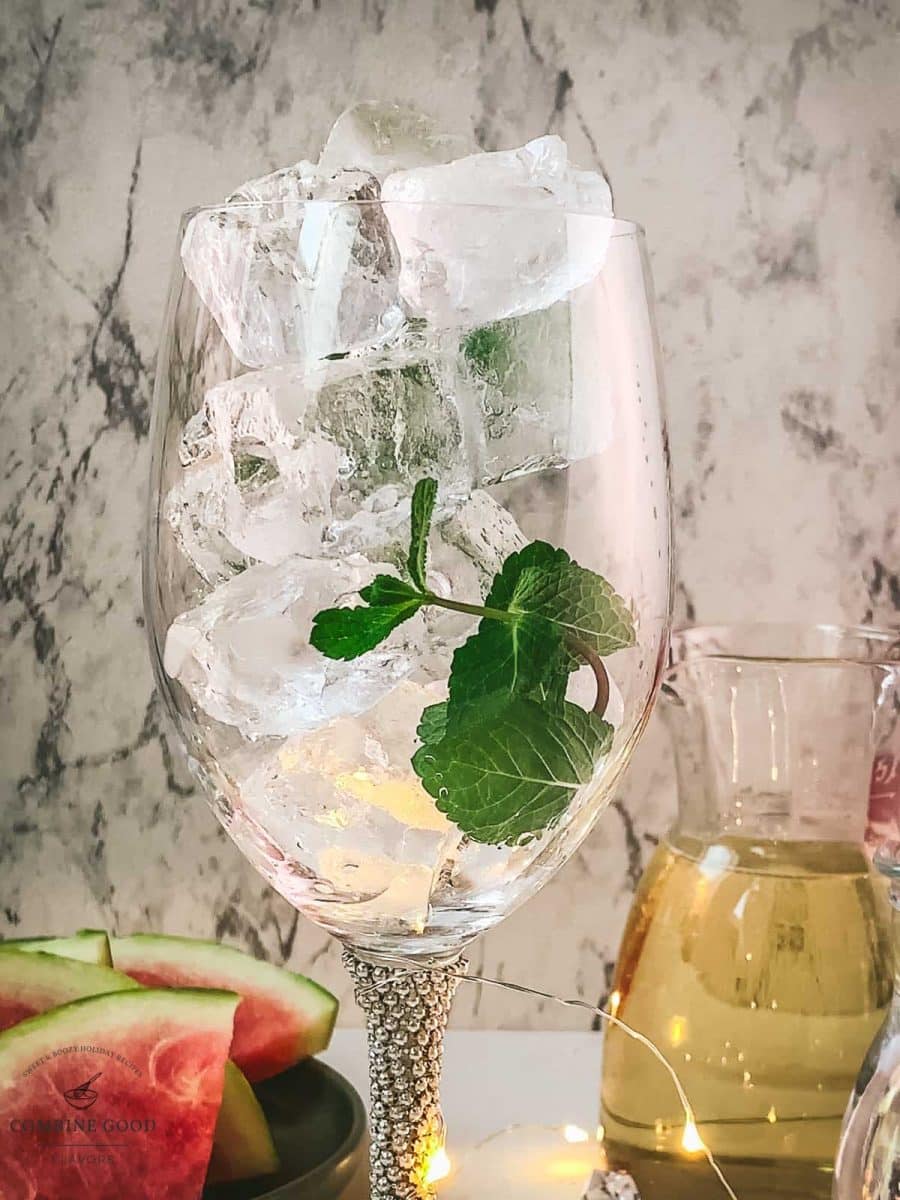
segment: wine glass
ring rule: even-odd
[[[647,256],[640,227],[587,209],[362,201],[230,203],[185,214],[160,351],[153,415],[151,487],[144,564],[146,618],[157,684],[218,819],[266,879],[301,912],[340,939],[370,1029],[372,1197],[429,1197],[443,1133],[438,1100],[442,1037],[466,945],[533,895],[576,850],[609,798],[649,715],[666,646],[671,592],[667,455]]]

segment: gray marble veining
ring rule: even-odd
[[[559,131],[586,165],[602,163],[614,184],[618,212],[645,224],[652,253],[669,395],[679,564],[678,615],[699,620],[765,617],[897,621],[900,610],[900,370],[900,6],[892,0],[616,0],[598,5],[587,0],[256,0],[6,0],[0,31],[0,214],[7,234],[0,269],[0,456],[0,655],[0,932],[25,934],[102,924],[222,936],[311,972],[348,998],[337,948],[264,887],[219,830],[183,771],[154,699],[139,610],[139,543],[154,355],[179,212],[317,147],[336,113],[355,98],[388,98],[419,104],[489,148],[517,144],[545,130]],[[540,896],[472,950],[472,969],[596,999],[605,993],[623,919],[642,867],[671,810],[664,737],[651,728],[621,796],[572,862]],[[571,1013],[468,984],[460,988],[455,1021],[475,1025],[567,1025]]]

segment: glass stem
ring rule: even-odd
[[[434,1200],[435,1155],[444,1145],[444,1127],[439,1098],[444,1036],[453,997],[466,963],[460,958],[450,960],[443,969],[387,966],[365,960],[348,947],[343,950],[343,963],[353,979],[356,1000],[366,1015],[369,1053],[370,1099],[370,1200]]]

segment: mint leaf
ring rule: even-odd
[[[597,762],[611,747],[613,728],[593,714],[565,701],[560,711],[552,712],[532,699],[517,699],[499,707],[492,703],[471,706],[466,721],[450,725],[441,741],[421,746],[411,761],[426,791],[435,798],[438,809],[475,841],[492,845],[517,844],[544,831],[560,817],[578,789],[591,780]]]
[[[467,334],[462,343],[463,353],[474,374],[498,386],[503,382],[510,371],[514,361],[511,338],[508,325],[503,322],[496,322],[490,325],[479,327]]]
[[[422,601],[421,594],[403,580],[394,576],[382,574],[376,577],[373,582],[360,590],[359,594],[369,605],[378,606],[402,604],[414,600],[420,605]]]
[[[566,696],[570,672],[580,665],[577,661],[573,662],[570,659],[564,663],[558,662],[554,664],[555,670],[540,682],[532,697],[554,710],[559,710]]]
[[[329,658],[343,660],[351,660],[371,650],[387,637],[394,629],[417,611],[419,604],[411,602],[407,604],[372,608],[339,608],[323,611],[316,615],[310,637],[310,643]]]
[[[493,582],[485,604],[485,613],[475,633],[454,653],[450,681],[450,713],[458,714],[461,706],[493,693],[499,700],[528,695],[557,711],[564,700],[569,674],[579,667],[578,642],[599,654],[607,654],[633,642],[634,633],[628,608],[602,577],[579,566],[566,553],[543,542],[536,542],[509,556]]]
[[[448,720],[448,704],[446,700],[426,707],[422,714],[417,730],[418,737],[424,743],[435,743],[441,740],[446,732]]]
[[[234,481],[239,486],[252,482],[255,486],[265,484],[277,478],[279,473],[277,465],[270,460],[248,454],[234,456]]]
[[[536,541],[509,556],[494,580],[484,607],[539,615],[555,625],[568,643],[581,641],[600,655],[607,655],[634,644],[635,634],[632,615],[624,601],[603,577],[576,564],[564,550],[556,549],[544,542]]]
[[[426,590],[425,576],[426,570],[428,539],[437,490],[437,482],[431,478],[425,478],[416,483],[411,504],[411,531],[409,555],[407,561],[408,572],[415,585],[422,591]]]
[[[489,695],[506,700],[518,695],[529,695],[559,675],[561,655],[564,659],[562,669],[564,678],[568,678],[568,668],[561,635],[557,628],[542,617],[524,613],[507,620],[484,617],[473,635],[455,651],[452,661],[450,681],[450,708],[455,714],[462,706]]]

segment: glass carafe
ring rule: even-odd
[[[619,1017],[653,1040],[679,1073],[694,1111],[696,1129],[688,1125],[669,1079],[645,1049],[611,1028],[604,1048],[602,1119],[610,1162],[630,1169],[645,1196],[697,1200],[724,1194],[698,1150],[698,1137],[718,1157],[741,1200],[828,1198],[843,1110],[863,1056],[886,1011],[892,991],[886,899],[863,848],[873,762],[896,728],[898,638],[885,630],[756,625],[689,629],[675,636],[660,706],[673,740],[678,788],[678,818],[645,872],[624,935],[610,1002]]]
[[[900,1193],[900,842],[882,844],[875,856],[875,866],[889,881],[892,924],[894,979],[893,1000],[887,1016],[865,1058],[847,1107],[835,1169],[833,1200],[895,1200]]]

